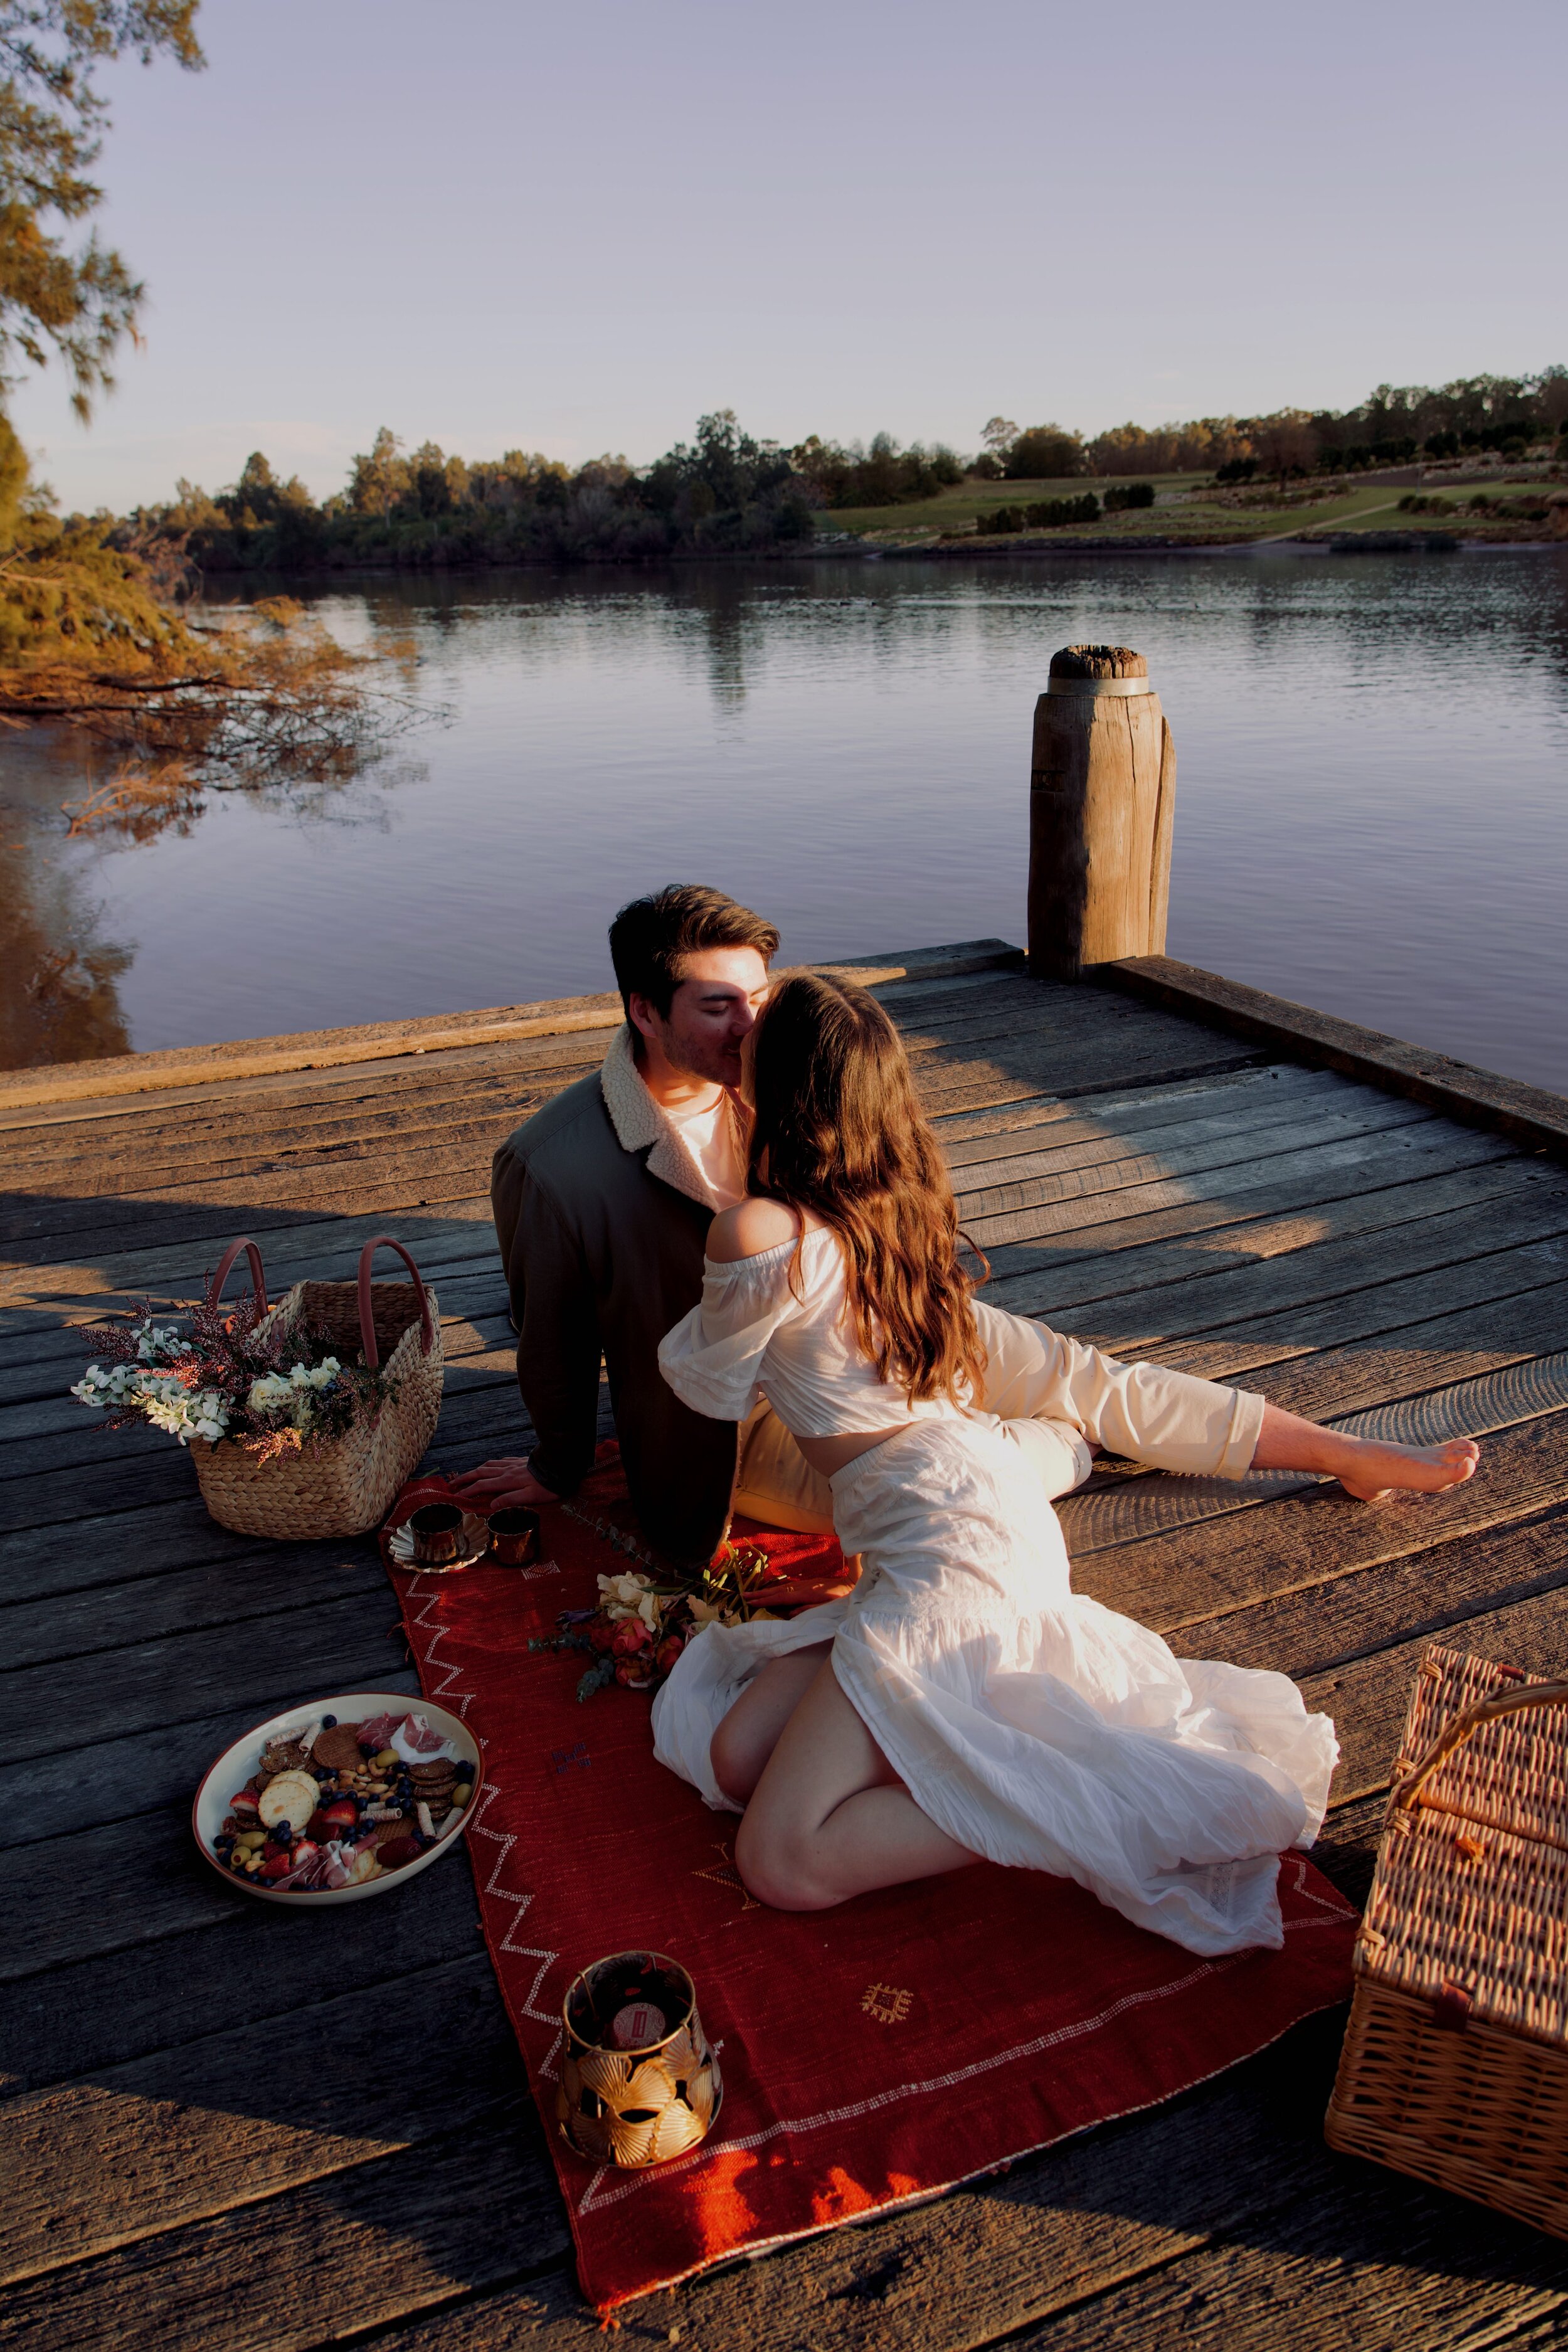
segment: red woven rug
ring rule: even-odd
[[[1004,2161],[1168,2097],[1258,2051],[1304,2016],[1348,1998],[1354,1912],[1301,1855],[1288,1856],[1281,1874],[1285,1948],[1205,1962],[1124,1921],[1070,1884],[984,1864],[949,1878],[866,1896],[829,1915],[782,1915],[751,1901],[730,1862],[733,1825],[652,1759],[647,1696],[612,1686],[578,1704],[581,1654],[529,1654],[529,1639],[553,1634],[557,1611],[597,1602],[595,1577],[633,1564],[592,1523],[613,1500],[601,1474],[598,1498],[545,1511],[541,1562],[526,1570],[479,1568],[447,1578],[394,1575],[425,1693],[468,1718],[485,1742],[489,1783],[468,1836],[489,1946],[554,2155],[586,2295],[600,2313],[724,2260],[938,2193]],[[561,2001],[574,1973],[597,1958],[627,1948],[667,1951],[688,1968],[723,2074],[725,2102],[712,2138],[683,2158],[643,2173],[595,2168],[560,2143],[553,2122]],[[836,1545],[774,1534],[763,1545],[792,1575],[838,1567]]]

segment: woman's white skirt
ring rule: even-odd
[[[1308,1714],[1294,1684],[1277,1673],[1176,1658],[1157,1634],[1073,1591],[1061,1529],[1025,1458],[984,1421],[924,1421],[860,1457],[831,1481],[839,1542],[865,1563],[854,1595],[787,1619],[707,1629],[690,1643],[653,1702],[655,1754],[719,1809],[736,1811],[714,1780],[709,1752],[714,1730],[752,1675],[772,1657],[828,1640],[839,1685],[922,1811],[961,1845],[996,1863],[1069,1877],[1136,1923],[1205,1956],[1283,1941],[1276,1885],[1280,1851],[1316,1836],[1338,1751],[1331,1719]]]

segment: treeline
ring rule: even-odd
[[[428,442],[409,452],[384,427],[368,453],[354,457],[346,488],[317,504],[299,478],[279,481],[264,454],[253,454],[237,483],[214,496],[183,480],[173,503],[135,512],[120,526],[127,545],[161,540],[202,571],[309,571],[325,566],[455,564],[648,559],[682,551],[763,551],[810,541],[822,493],[784,450],[745,434],[730,410],[701,417],[691,444],[679,444],[640,472],[621,457],[605,456],[574,468],[536,453],[511,450],[498,459],[471,463]]]
[[[183,480],[169,505],[137,511],[114,528],[113,543],[172,568],[181,561],[198,571],[310,571],[325,567],[637,560],[686,553],[788,551],[811,541],[825,513],[923,501],[968,479],[1036,481],[1208,473],[1222,482],[1293,477],[1494,451],[1508,459],[1549,444],[1568,455],[1568,369],[1555,365],[1532,377],[1477,376],[1434,388],[1384,386],[1347,412],[1282,410],[1258,418],[1204,418],[1150,428],[1129,423],[1088,438],[1053,424],[1022,427],[1000,415],[987,421],[978,453],[964,457],[944,444],[901,446],[886,433],[847,447],[814,436],[791,448],[751,436],[727,409],[700,418],[693,437],[641,469],[610,455],[574,467],[521,449],[473,464],[428,442],[409,452],[384,427],[368,453],[354,457],[345,489],[318,503],[297,478],[280,481],[263,454],[253,454],[237,483],[213,495]]]
[[[1557,364],[1526,378],[1481,374],[1437,387],[1381,385],[1364,401],[1345,412],[1289,408],[1254,418],[1206,418],[1148,428],[1130,423],[1089,438],[1057,433],[1061,472],[1111,476],[1212,471],[1220,481],[1355,471],[1425,458],[1436,462],[1489,451],[1508,460],[1558,441],[1568,423],[1568,369]],[[1023,447],[1035,436],[1016,434],[998,452],[1006,475],[1033,473],[1033,452]]]

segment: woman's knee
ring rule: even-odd
[[[734,1848],[736,1869],[748,1893],[760,1903],[783,1911],[804,1912],[831,1907],[842,1897],[825,1884],[814,1864],[809,1841],[797,1832],[782,1834],[772,1825],[748,1812],[740,1822]]]

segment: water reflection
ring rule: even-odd
[[[1051,559],[949,563],[835,562],[338,582],[312,593],[350,641],[417,640],[421,698],[450,707],[452,725],[419,744],[428,770],[387,795],[374,773],[346,827],[319,809],[210,801],[195,825],[145,843],[47,844],[14,881],[4,1030],[7,1057],[142,1047],[513,1002],[606,985],[604,922],[618,900],[672,875],[703,876],[768,908],[795,956],[869,953],[986,932],[1022,937],[1029,719],[1051,650],[1078,637],[1129,641],[1147,652],[1181,751],[1171,951],[1263,986],[1526,1077],[1568,1088],[1563,1002],[1568,992],[1568,553],[1527,550],[1448,556]],[[75,1014],[29,1013],[12,973],[60,958]],[[79,783],[58,756],[31,820],[4,829],[30,842]],[[7,741],[0,789],[15,812],[41,754]]]

